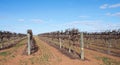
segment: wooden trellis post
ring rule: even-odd
[[[84,60],[84,43],[83,36],[83,32],[81,32],[81,39],[80,37],[81,41],[81,46],[80,44],[81,48],[80,46],[81,50],[81,59]]]
[[[5,43],[3,42],[3,37],[1,37],[0,43],[1,43],[1,50],[3,48],[3,44]],[[2,36],[2,35],[1,35]]]
[[[59,38],[60,48],[62,48],[61,38]]]
[[[1,48],[3,48],[3,43],[1,43]]]
[[[108,40],[108,54],[111,54],[111,49],[112,45],[111,44],[111,40]]]
[[[69,53],[71,53],[71,45],[70,38],[70,34],[69,36]]]
[[[30,47],[31,49],[30,45],[31,41],[30,43],[30,33],[28,33],[28,46],[27,44],[28,48],[28,54],[29,56],[31,52]]]

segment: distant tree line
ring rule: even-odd
[[[71,29],[65,29],[67,30],[63,31],[64,30],[51,32],[40,34],[38,35],[45,36],[53,38],[57,38],[62,37],[60,38],[65,39],[70,36],[71,38],[71,40],[76,40],[74,39],[79,38],[80,33],[78,29],[73,29],[75,28]],[[83,32],[85,38],[89,38],[102,39],[119,39],[120,37],[120,29],[116,30],[111,30],[113,31],[107,30],[103,32],[91,32],[93,33],[89,32]]]
[[[52,38],[52,39],[57,38],[59,41],[59,38],[64,39],[62,40],[67,39],[68,39],[72,41],[75,41],[79,39],[79,33],[80,33],[78,29],[72,28],[74,29],[66,29],[65,31],[61,30],[62,31],[49,32],[48,33],[38,34],[41,36]]]
[[[108,30],[103,32],[91,32],[93,33],[87,32],[83,32],[84,38],[84,42],[89,44],[93,41],[100,40],[104,43],[102,44],[108,44],[106,43],[111,41],[110,40],[115,40],[116,45],[117,44],[119,43],[120,35],[120,29],[116,29],[118,30],[111,30],[113,31]],[[66,29],[64,32],[63,30],[59,31],[51,32],[40,34],[38,35],[44,37],[52,38],[52,41],[54,39],[58,39],[58,41],[60,37],[63,41],[64,40],[67,39],[65,40],[70,40],[74,43],[72,44],[77,44],[74,42],[79,42],[80,40],[80,31],[77,29],[73,29],[75,28],[71,29]],[[103,42],[104,39],[105,42]],[[99,42],[94,42],[97,43]],[[115,45],[114,47],[116,47]],[[112,42],[114,43],[113,41]]]
[[[0,42],[4,40],[10,40],[12,38],[22,37],[26,36],[26,34],[18,33],[7,31],[0,31]]]
[[[94,32],[92,33],[84,32],[85,38],[89,38],[100,39],[120,39],[120,29],[116,29],[118,30],[111,30],[113,31],[107,30],[103,32]]]

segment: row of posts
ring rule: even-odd
[[[83,32],[81,32],[80,35],[80,47],[81,51],[80,52],[81,54],[80,55],[82,60],[84,60],[84,43],[83,36]],[[61,38],[59,38],[59,43],[61,49],[62,47],[62,45]],[[71,53],[71,46],[69,41],[69,53]],[[69,37],[70,37],[70,36],[69,35]]]
[[[80,39],[80,43],[81,41],[80,45],[81,51],[80,50],[81,54],[82,55],[80,55],[82,60],[84,60],[84,47],[83,36],[83,32],[81,32],[80,36],[81,34]],[[31,47],[30,43],[31,43],[30,37],[30,33],[26,34],[28,35],[28,45],[27,43],[28,47],[27,49],[28,51],[28,55],[32,54],[31,53]],[[60,48],[62,48],[62,45],[61,38],[59,38]],[[69,47],[69,52],[71,52],[71,44]]]

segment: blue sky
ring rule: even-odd
[[[54,31],[59,30],[63,30],[69,28],[77,28],[81,31],[85,31],[92,32],[98,31],[97,32],[106,30],[119,29],[120,27],[120,0],[0,0],[0,30],[4,31],[5,30],[15,32],[26,33],[27,29],[32,29],[34,34],[38,34],[41,33]]]

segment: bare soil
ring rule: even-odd
[[[56,48],[41,40],[36,36],[35,39],[36,43],[38,46],[38,51],[33,54],[28,56],[29,55],[24,55],[23,52],[26,46],[27,42],[27,40],[22,40],[24,41],[19,42],[19,46],[18,43],[16,46],[9,49],[3,50],[0,51],[0,65],[104,65],[103,61],[102,60],[98,60],[97,57],[108,57],[113,59],[117,61],[120,61],[120,57],[111,56],[106,54],[101,53],[94,51],[86,49],[85,50],[85,59],[84,61],[79,59],[73,59],[68,56],[67,56],[59,50]]]

